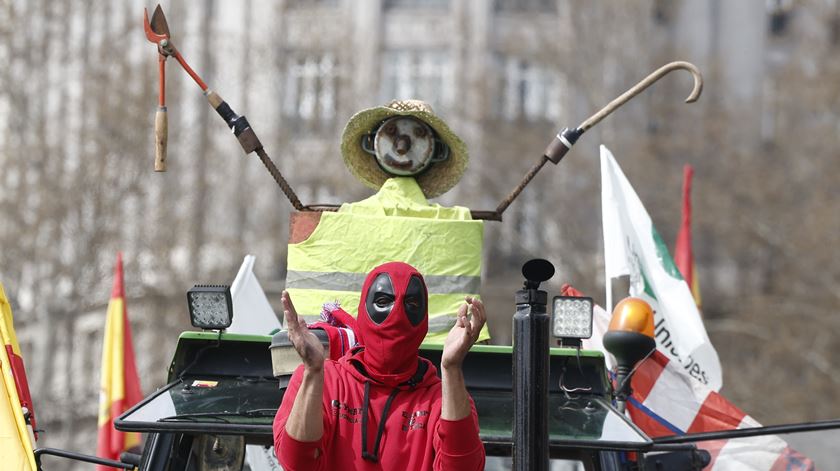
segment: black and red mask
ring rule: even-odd
[[[419,346],[427,334],[428,326],[428,297],[426,285],[421,274],[410,265],[400,262],[391,262],[378,266],[368,274],[362,289],[357,319],[357,332],[365,348],[362,356],[366,371],[373,379],[390,384],[399,384],[411,378],[417,370]]]

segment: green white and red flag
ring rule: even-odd
[[[607,148],[601,146],[602,198],[607,284],[615,276],[630,275],[630,295],[643,297],[654,309],[657,350],[637,367],[632,379],[632,394],[627,403],[627,411],[635,424],[651,437],[658,437],[758,427],[761,425],[717,392],[720,386],[720,362],[708,339],[692,294],[659,236],[639,198]],[[706,469],[715,471],[732,469],[762,471],[793,470],[814,471],[814,462],[790,448],[779,436],[771,435],[697,443],[698,447],[709,451],[712,461]],[[603,347],[602,339],[608,328],[610,317],[608,311],[595,306],[593,314],[593,336],[583,341],[584,348],[602,350],[609,366],[613,364],[611,356]],[[583,294],[569,286],[564,286],[561,294],[575,296]],[[686,171],[686,180],[690,183],[690,171]],[[686,339],[677,349],[672,346]],[[687,220],[690,225],[690,205]],[[698,367],[704,376],[696,374]]]
[[[629,276],[629,295],[639,297],[648,302],[654,310],[656,348],[674,363],[682,366],[684,372],[712,390],[717,391],[722,387],[722,374],[719,358],[708,337],[696,304],[689,288],[673,261],[665,244],[653,225],[652,221],[640,199],[607,147],[601,146],[602,208],[607,306],[608,313],[612,308],[612,279],[623,276]]]

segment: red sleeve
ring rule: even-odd
[[[325,322],[317,322],[306,326],[310,329],[318,329],[322,330],[327,334],[329,341],[329,359],[334,360],[338,360],[345,353],[347,341],[343,341],[339,328],[330,325]]]
[[[284,470],[290,471],[301,470],[320,470],[325,469],[326,462],[324,457],[327,438],[331,433],[331,424],[326,410],[324,410],[324,433],[321,439],[313,442],[304,442],[296,440],[286,433],[285,426],[302,381],[303,365],[300,365],[294,372],[285,391],[282,402],[273,422],[273,433],[275,454]]]
[[[463,419],[453,421],[440,419],[436,428],[434,440],[435,456],[434,471],[455,469],[469,471],[474,470],[479,471],[484,469],[485,461],[485,451],[479,435],[479,430],[477,414],[471,398],[471,414]]]

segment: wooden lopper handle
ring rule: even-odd
[[[155,117],[155,172],[165,172],[166,170],[167,144],[168,136],[168,125],[167,110],[165,106],[158,107]]]

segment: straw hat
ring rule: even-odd
[[[394,116],[412,116],[431,126],[438,136],[450,149],[449,158],[441,162],[434,163],[422,173],[414,177],[427,198],[433,198],[444,193],[453,187],[460,179],[467,165],[468,153],[464,143],[447,125],[442,119],[435,115],[430,105],[420,100],[394,100],[383,106],[362,110],[351,117],[344,130],[341,141],[341,150],[345,163],[352,174],[368,187],[378,190],[387,179],[393,176],[387,173],[378,165],[376,158],[363,150],[361,142],[363,136],[370,133],[383,121]]]

